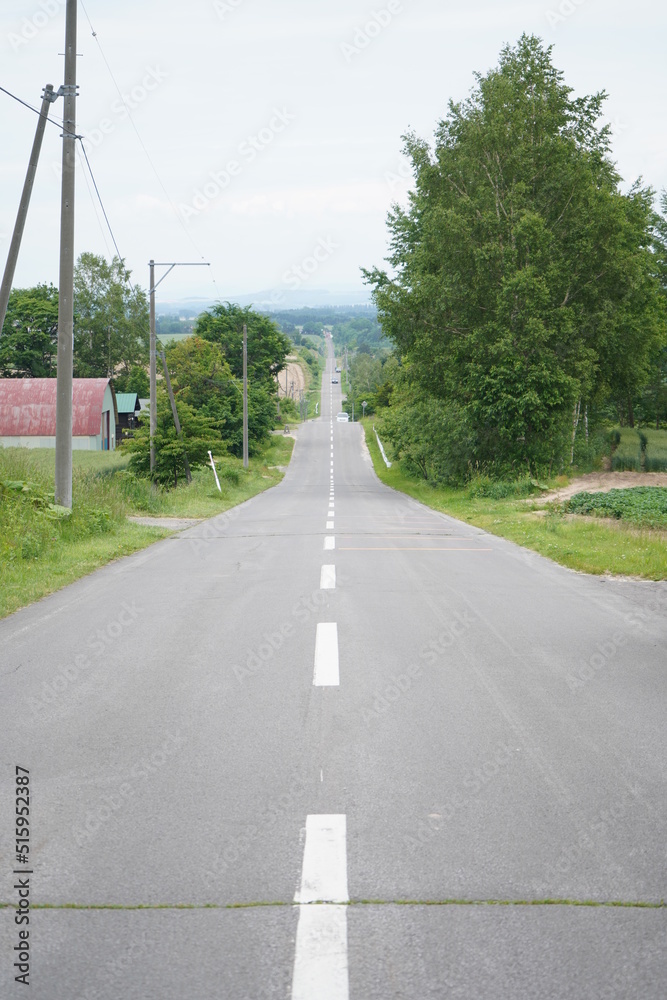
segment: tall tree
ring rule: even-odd
[[[58,316],[58,290],[52,285],[41,284],[29,289],[14,289],[10,294],[7,313],[0,340],[0,375],[4,377],[55,377],[56,371]]]
[[[644,376],[647,360],[665,337],[664,310],[651,251],[652,191],[636,186],[625,196],[619,190],[619,177],[609,156],[609,128],[599,125],[604,93],[575,99],[539,38],[523,35],[515,47],[503,49],[498,67],[481,77],[466,102],[452,103],[436,132],[434,152],[413,134],[405,138],[405,149],[413,164],[416,186],[407,212],[396,206],[389,217],[393,277],[378,268],[364,272],[373,289],[382,325],[411,363],[412,377],[433,397],[456,405],[471,434],[470,460],[505,468],[527,464],[534,470],[565,460],[571,436],[572,416],[580,400],[612,392],[632,392]]]
[[[148,363],[149,337],[149,320],[147,296],[141,288],[129,286],[131,273],[117,256],[110,263],[102,257],[91,253],[82,253],[76,264],[74,280],[74,374],[78,377],[113,377],[117,374],[128,377],[133,367]]]
[[[168,346],[166,357],[176,398],[192,407],[198,413],[210,419],[232,454],[242,456],[243,436],[243,399],[242,380],[233,373],[219,344],[194,336]],[[248,410],[249,445],[252,453],[267,439],[274,424],[276,410],[273,385],[257,379],[249,379]]]
[[[217,305],[197,318],[194,331],[195,335],[219,345],[232,372],[237,378],[241,378],[243,373],[242,355],[243,325],[247,324],[248,366],[248,377],[250,382],[272,386],[276,375],[285,367],[285,359],[291,348],[290,340],[272,320],[248,307],[244,308],[231,303]]]

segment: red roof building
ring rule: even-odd
[[[0,446],[55,447],[57,378],[25,378],[21,379],[0,379]],[[72,418],[72,448],[86,450],[111,450],[115,449],[116,425],[118,421],[114,391],[108,379],[73,379]]]

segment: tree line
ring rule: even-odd
[[[638,181],[626,190],[611,158],[610,127],[601,121],[605,93],[576,97],[552,62],[552,50],[535,37],[524,35],[515,46],[503,49],[498,67],[481,76],[466,101],[449,103],[447,116],[437,126],[434,148],[412,133],[404,137],[405,151],[412,164],[415,185],[407,207],[394,206],[388,218],[390,245],[387,269],[365,269],[383,330],[396,346],[401,369],[393,374],[386,429],[400,453],[412,457],[422,474],[461,480],[475,467],[500,475],[529,470],[534,475],[562,469],[569,462],[576,442],[611,413],[630,426],[640,416],[659,422],[667,416],[667,202],[663,193],[661,214],[655,208],[655,191]]]
[[[252,455],[266,442],[276,420],[276,376],[283,368],[292,342],[269,317],[230,303],[216,305],[196,318],[189,338],[167,345],[165,353],[191,467],[207,461],[208,449],[237,456],[242,455],[243,377],[242,340],[244,323],[248,332],[249,446]],[[74,289],[74,376],[80,378],[110,378],[117,392],[136,392],[144,398],[149,395],[149,315],[147,295],[139,286],[132,286],[130,273],[118,257],[109,262],[93,253],[83,253],[76,262]],[[0,377],[56,377],[59,291],[51,285],[41,284],[33,288],[12,290],[0,341]],[[184,471],[183,445],[176,435],[170,406],[158,362],[156,461],[155,477],[166,484],[176,482]],[[148,419],[142,420],[131,443],[133,469],[147,473],[149,466]]]

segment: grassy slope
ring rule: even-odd
[[[654,580],[667,579],[667,534],[661,531],[641,530],[619,523],[538,513],[539,499],[532,504],[524,500],[471,498],[465,488],[431,487],[426,482],[407,477],[396,464],[387,470],[380,454],[372,427],[372,420],[365,421],[366,438],[377,475],[384,483],[411,496],[430,507],[472,524],[531,549],[569,568],[595,574],[609,573],[636,576]]]
[[[260,458],[251,458],[248,472],[243,471],[241,460],[226,457],[218,464],[222,493],[217,492],[211,468],[195,471],[191,487],[184,485],[173,491],[152,493],[149,486],[121,476],[128,460],[119,453],[75,452],[73,478],[74,511],[86,505],[103,508],[111,513],[110,530],[93,535],[73,530],[60,532],[57,525],[52,526],[51,536],[37,547],[37,554],[22,556],[18,546],[21,537],[14,537],[6,530],[0,540],[3,556],[0,567],[0,618],[74,581],[116,558],[130,554],[170,534],[168,530],[137,525],[126,520],[128,515],[206,518],[221,513],[279,482],[284,474],[276,467],[288,465],[294,443],[292,438],[274,436]],[[53,488],[54,452],[48,449],[7,449],[0,452],[0,478],[32,480]]]

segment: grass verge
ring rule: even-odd
[[[195,470],[191,486],[181,485],[172,491],[152,490],[149,482],[132,475],[127,468],[128,458],[117,452],[73,452],[73,510],[71,516],[62,518],[49,502],[53,500],[55,454],[52,449],[0,449],[0,618],[53,592],[117,558],[133,553],[172,533],[167,529],[143,526],[126,520],[132,515],[196,518],[207,518],[223,512],[280,482],[290,459],[294,442],[292,438],[273,435],[261,455],[251,458],[248,470],[243,469],[241,460],[226,456],[217,462],[222,492],[218,492],[211,468]]]
[[[557,510],[549,511],[537,496],[532,504],[524,499],[471,496],[471,488],[436,487],[406,475],[396,463],[389,470],[382,459],[369,418],[364,423],[366,439],[377,476],[387,485],[414,498],[430,507],[531,549],[569,568],[593,574],[612,574],[634,576],[652,580],[667,579],[667,533],[661,530],[643,529],[627,525],[620,521],[609,522],[598,518],[584,518]]]

